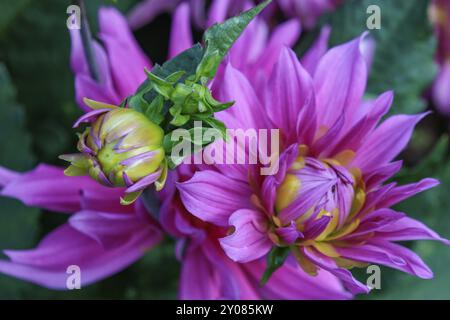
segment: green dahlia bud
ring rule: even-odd
[[[77,147],[80,154],[64,155],[61,158],[72,163],[64,172],[70,176],[89,175],[103,185],[111,187],[126,187],[126,196],[120,200],[124,204],[132,203],[146,187],[154,183],[157,191],[163,187],[167,174],[167,165],[165,159],[165,152],[162,146],[164,136],[164,132],[160,127],[149,120],[145,115],[132,109],[118,107],[101,103],[86,99],[86,103],[91,106],[94,110],[84,115],[75,123],[74,128],[83,122],[89,122],[90,126],[80,135]]]

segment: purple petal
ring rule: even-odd
[[[330,127],[335,123],[339,116],[345,115],[346,123],[351,123],[354,115],[357,109],[361,104],[361,100],[365,90],[367,78],[367,68],[365,60],[360,51],[360,45],[364,35],[352,41],[329,50],[320,61],[314,76],[314,84],[316,95],[316,99],[318,114],[322,114],[321,124]]]
[[[68,177],[64,175],[63,169],[56,167],[45,165],[40,165],[32,171],[22,174],[17,174],[14,179],[9,181],[0,192],[1,195],[15,198],[20,200],[29,206],[35,206],[58,212],[71,213],[80,210],[80,204],[82,196],[82,190],[86,188],[94,188],[98,184],[92,179],[88,177]]]
[[[343,269],[338,267],[332,259],[318,252],[314,251],[310,251],[307,249],[303,249],[304,255],[308,258],[315,264],[321,268],[329,272],[343,281],[345,287],[349,290],[354,294],[363,293],[369,293],[370,289],[354,278],[349,270]]]
[[[235,229],[232,234],[219,240],[222,247],[228,256],[234,261],[241,263],[252,261],[262,257],[269,252],[272,246],[272,242],[268,237],[266,229],[267,225],[266,217],[261,213],[257,211],[246,209],[236,211],[232,214],[229,220],[229,225],[233,225]]]
[[[402,167],[403,161],[399,161],[393,162],[385,166],[378,168],[374,171],[365,179],[366,181],[366,190],[370,190],[378,186],[383,183],[387,180],[392,177],[397,173],[399,172]]]
[[[436,79],[432,89],[433,100],[436,105],[437,109],[443,114],[450,117],[450,89],[449,91],[450,83],[450,63],[448,62],[442,66],[440,71]]]
[[[272,89],[267,91],[267,98],[266,105],[268,114],[276,128],[280,128],[287,143],[292,142],[297,142],[296,131],[297,120],[305,109],[309,108],[309,104],[314,104],[314,94],[312,80],[309,75],[300,64],[294,52],[288,48],[283,48],[275,66],[268,85]]]
[[[427,190],[436,186],[439,185],[439,181],[435,179],[430,178],[426,178],[416,183],[406,185],[393,188],[386,196],[377,203],[377,207],[390,207],[414,195]]]
[[[142,228],[144,221],[133,214],[126,214],[102,212],[84,210],[72,215],[69,220],[69,223],[71,227],[97,241],[106,249],[112,249],[127,241],[132,235],[135,232]]]
[[[263,299],[276,300],[336,300],[351,299],[352,295],[344,289],[339,279],[328,272],[324,270],[319,270],[318,274],[314,277],[307,274],[296,265],[287,261],[280,268],[273,273],[267,283],[260,289]],[[247,269],[247,273],[255,277],[255,282],[260,280],[265,270],[266,266],[265,261],[257,261],[245,264],[243,268]]]
[[[357,229],[344,239],[352,239],[357,238],[364,235],[381,230],[388,225],[397,221],[405,217],[405,214],[397,212],[390,209],[385,208],[376,210],[362,217],[361,222]]]
[[[331,156],[345,150],[350,150],[357,151],[365,141],[365,137],[371,133],[382,116],[384,116],[391,106],[393,99],[393,92],[389,91],[379,96],[379,97],[372,102],[368,103],[366,108],[359,108],[362,110],[361,115],[356,115],[360,119],[355,119],[355,122],[351,128],[340,138],[338,142],[329,153]]]
[[[129,95],[134,93],[138,86],[147,78],[143,68],[151,69],[151,63],[145,55],[134,38],[125,19],[120,12],[113,8],[109,7],[102,7],[99,12],[100,37],[106,47],[115,84],[117,88],[119,96],[122,99]]]
[[[292,244],[298,239],[304,238],[304,237],[303,233],[298,230],[294,221],[292,221],[290,225],[287,227],[281,227],[276,229],[276,233],[280,238],[283,241],[288,244]]]
[[[329,38],[331,31],[331,27],[325,25],[321,30],[320,34],[317,39],[312,46],[304,55],[301,60],[301,62],[307,72],[312,76],[313,76],[321,58],[322,58],[327,51]]]
[[[392,116],[382,124],[370,135],[366,141],[357,152],[357,156],[351,164],[361,169],[362,172],[370,172],[381,166],[385,165],[392,160],[402,151],[409,141],[415,126],[426,114],[413,116],[401,115]]]
[[[132,193],[138,191],[140,191],[152,184],[159,179],[161,175],[162,169],[160,169],[155,172],[146,176],[135,183],[130,187],[125,190],[126,193]]]
[[[304,235],[306,239],[314,239],[320,235],[326,228],[330,222],[332,218],[331,216],[324,216],[320,218],[319,219],[308,222],[305,227]]]
[[[140,2],[131,9],[129,13],[127,18],[129,24],[132,29],[138,29],[149,23],[158,15],[164,12],[171,12],[181,0],[145,0]]]
[[[67,267],[74,265],[79,266],[81,270],[81,285],[85,286],[119,272],[137,260],[151,247],[162,238],[160,232],[155,232],[156,228],[142,228],[136,232],[126,241],[110,250],[103,248],[98,242],[74,229],[66,224],[49,234],[39,245],[36,249],[20,251],[6,251],[5,253],[12,261],[0,260],[0,272],[12,276],[35,283],[42,286],[53,289],[67,289],[66,282],[68,278]]]
[[[234,68],[231,64],[227,64],[224,72],[215,79],[213,87],[213,95],[220,101],[235,101],[235,104],[230,108],[223,112],[217,113],[217,118],[225,123],[228,128],[239,128],[244,129],[253,128],[251,129],[267,128],[267,120],[265,116],[265,113],[261,112],[262,108],[260,101],[248,79],[241,72]]]
[[[96,118],[102,114],[112,110],[109,108],[104,108],[102,109],[97,109],[84,114],[77,120],[73,126],[73,128],[77,128],[81,123],[87,122],[91,122],[95,121]]]
[[[247,208],[252,208],[250,197],[252,192],[247,183],[235,180],[214,171],[199,171],[188,181],[181,183],[176,183],[183,203],[187,210],[197,217],[205,221],[221,226],[227,226],[229,217],[237,210]]]
[[[364,245],[353,247],[340,247],[336,249],[343,257],[371,263],[378,263],[415,275],[421,278],[428,279],[433,278],[433,273],[426,265],[414,252],[399,245],[380,240],[371,239],[370,242]]]
[[[178,6],[173,16],[171,32],[169,48],[169,59],[174,57],[185,50],[193,46],[192,32],[190,26],[190,13],[189,6],[186,2]]]
[[[422,223],[416,220],[409,217],[404,217],[390,224],[386,225],[378,231],[376,237],[384,240],[393,241],[423,240],[433,240],[440,241],[447,245],[450,245],[450,241],[440,236],[435,232],[426,226]]]
[[[18,179],[20,176],[20,174],[6,168],[2,167],[0,167],[0,189],[9,184],[13,181]]]
[[[75,83],[76,99],[80,107],[85,111],[89,111],[92,109],[84,103],[83,99],[86,97],[98,101],[103,101],[114,104],[119,104],[120,100],[113,86],[109,63],[104,49],[95,41],[92,44],[94,55],[100,78],[98,81],[93,79],[85,58],[83,47],[79,30],[70,30],[71,42],[71,64],[72,70],[75,76]]]
[[[216,299],[220,298],[220,286],[219,282],[221,280],[217,278],[215,272],[214,267],[204,255],[200,247],[192,248],[188,248],[182,263],[180,279],[179,299],[184,300]]]
[[[273,67],[279,58],[281,51],[286,47],[292,47],[296,42],[300,35],[301,31],[301,27],[299,22],[295,20],[290,20],[283,23],[276,27],[271,33],[270,38],[261,56],[258,60],[258,68],[261,68],[268,77],[271,74]]]

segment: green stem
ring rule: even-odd
[[[92,45],[93,41],[92,36],[85,5],[84,0],[73,0],[72,3],[80,7],[81,19],[81,36],[84,54],[86,59],[91,77],[97,82],[101,81],[100,73],[99,72],[95,57],[94,50]]]

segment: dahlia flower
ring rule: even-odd
[[[129,23],[132,28],[136,29],[141,27],[152,21],[155,17],[164,12],[172,12],[181,3],[187,3],[191,9],[192,19],[195,25],[199,28],[204,28],[211,25],[216,22],[224,20],[228,16],[232,16],[252,5],[253,1],[231,0],[213,0],[206,15],[205,13],[206,1],[202,0],[143,0],[132,9],[128,16]],[[344,1],[342,0],[274,0],[264,15],[267,17],[272,17],[277,10],[281,10],[286,17],[298,19],[305,28],[312,28],[320,16],[326,12],[333,10]]]
[[[228,99],[232,96],[236,103],[231,109],[217,115],[230,128],[279,129],[281,134],[279,164],[273,175],[261,175],[258,165],[231,165],[200,166],[190,179],[177,184],[181,200],[187,211],[202,221],[229,231],[219,240],[222,248],[232,260],[243,264],[256,262],[267,256],[286,257],[285,266],[298,265],[306,273],[313,277],[325,270],[339,278],[352,293],[369,292],[369,287],[354,279],[349,269],[373,263],[385,265],[422,278],[431,278],[433,273],[415,253],[394,242],[407,240],[426,239],[438,240],[448,245],[449,241],[441,237],[421,223],[390,207],[401,201],[438,184],[435,179],[425,179],[416,183],[400,186],[393,182],[385,183],[402,168],[402,161],[393,161],[408,142],[414,127],[425,115],[394,115],[381,123],[381,118],[388,112],[393,100],[393,92],[385,92],[373,101],[362,101],[367,79],[367,63],[361,52],[363,36],[332,49],[323,54],[316,50],[310,56],[308,70],[301,64],[294,52],[287,48],[283,49],[269,78],[262,87],[254,87],[251,80],[231,64],[226,65],[220,77],[215,79],[212,90],[219,99]],[[275,268],[271,267],[265,275],[265,280]]]
[[[435,28],[435,33],[438,39],[438,47],[436,55],[436,59],[439,69],[438,75],[433,85],[432,91],[433,101],[440,112],[450,117],[450,89],[449,91],[450,83],[450,3],[445,0],[435,0],[431,3],[430,10],[430,16]]]
[[[218,241],[228,230],[200,220],[184,209],[175,188],[174,180],[190,178],[195,167],[183,165],[178,169],[179,173],[172,172],[168,175],[167,186],[159,194],[161,201],[160,222],[153,219],[157,212],[147,209],[144,199],[140,198],[130,206],[121,206],[118,200],[125,188],[108,188],[87,177],[66,177],[62,168],[44,165],[39,165],[36,169],[26,173],[17,173],[0,167],[0,195],[17,198],[27,205],[70,214],[68,222],[47,235],[34,250],[5,250],[10,260],[0,260],[0,272],[53,289],[66,289],[67,266],[78,265],[82,273],[81,281],[83,286],[100,280],[122,270],[137,260],[161,239],[163,229],[178,239],[178,255],[182,261],[182,270],[180,286],[180,298],[186,299],[245,298],[303,299],[346,299],[352,296],[343,289],[339,280],[324,269],[313,279],[295,266],[282,266],[262,288],[259,284],[259,279],[266,266],[264,260],[243,264],[236,263],[226,256]],[[151,68],[150,62],[141,51],[128,28],[125,20],[115,9],[101,8],[99,14],[100,37],[105,47],[93,42],[102,81],[96,81],[90,76],[78,31],[72,31],[72,68],[75,74],[76,95],[81,108],[89,112],[91,101],[82,99],[86,96],[115,105],[134,92],[145,78],[142,72],[144,67]],[[193,44],[186,36],[189,29],[189,8],[183,5],[178,10],[173,24],[170,53],[174,55]],[[279,53],[283,44],[280,39],[259,37],[248,46],[248,52],[266,54],[260,48],[267,48]],[[288,34],[298,34],[298,24],[290,24],[284,27]],[[268,59],[265,66],[271,70]],[[251,28],[246,33],[255,31]],[[254,37],[244,34],[249,39]]]

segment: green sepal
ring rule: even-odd
[[[289,255],[290,253],[290,248],[288,247],[274,247],[267,256],[267,264],[266,269],[260,281],[260,285],[265,285],[270,278],[273,273],[282,266]]]
[[[134,203],[137,199],[142,193],[142,189],[141,191],[138,191],[129,193],[125,193],[125,195],[124,196],[120,198],[120,204],[125,206]]]
[[[88,174],[89,169],[91,166],[91,160],[88,159],[85,155],[81,154],[68,154],[64,155],[60,155],[59,158],[72,164],[69,167],[64,170],[64,174],[67,176],[83,176],[87,174]]]
[[[158,125],[164,120],[164,115],[163,117],[162,112],[164,105],[164,97],[160,95],[158,95],[148,106],[146,110],[145,115],[154,123]],[[145,101],[143,98],[141,100]]]

